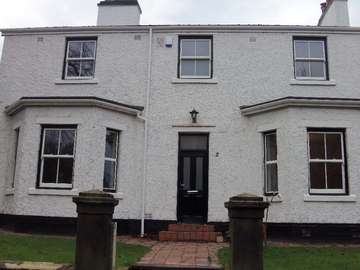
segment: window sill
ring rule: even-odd
[[[294,85],[311,86],[336,86],[336,81],[334,80],[307,80],[293,79],[290,81],[290,85]]]
[[[55,196],[74,196],[78,195],[79,191],[77,189],[67,190],[46,189],[41,189],[31,188],[28,190],[28,194],[31,195],[36,195]]]
[[[283,202],[283,200],[281,194],[278,194],[274,196],[270,195],[265,195],[264,198],[265,201],[271,203],[279,203]]]
[[[14,195],[15,191],[15,189],[13,188],[7,188],[5,191],[5,196],[10,196]]]
[[[305,194],[304,197],[304,201],[307,202],[356,202],[357,200],[357,196],[355,195],[344,195],[340,196],[334,195],[323,195],[325,196],[319,195],[311,195]]]
[[[56,80],[55,81],[55,85],[73,85],[90,84],[97,84],[99,83],[97,79],[72,79],[74,80],[68,79],[66,80],[60,79]]]
[[[217,80],[213,78],[214,79],[184,79],[174,78],[171,83],[174,84],[218,84],[218,82]]]

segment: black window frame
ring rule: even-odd
[[[98,37],[96,36],[79,36],[75,37],[66,37],[65,42],[65,47],[64,58],[63,63],[62,76],[61,75],[62,80],[90,80],[95,78],[96,70],[97,55],[98,45]],[[92,78],[85,77],[83,78],[79,77],[69,78],[66,77],[67,58],[68,50],[68,43],[72,41],[95,41],[96,43],[95,49],[94,66],[94,74]]]
[[[322,196],[346,196],[350,194],[349,185],[348,171],[347,150],[346,128],[320,128],[308,127],[307,130],[306,134],[307,138],[307,155],[308,177],[308,191],[309,195]],[[342,193],[321,193],[311,192],[311,186],[310,165],[310,150],[309,133],[311,133],[312,132],[335,132],[342,133],[342,143],[344,162],[344,192]]]
[[[40,142],[39,146],[38,161],[37,172],[36,187],[37,189],[58,190],[72,190],[74,185],[75,165],[76,154],[77,140],[78,125],[74,124],[66,124],[62,125],[52,124],[43,124],[45,125],[41,125]],[[76,135],[74,143],[74,154],[73,175],[72,180],[71,187],[49,187],[41,186],[41,165],[42,161],[41,160],[42,156],[43,144],[44,133],[45,129],[50,129],[48,128],[63,129],[75,129],[76,131]]]
[[[277,141],[278,137],[277,131],[275,128],[274,130],[270,130],[262,133],[263,141],[263,158],[264,178],[264,195],[267,196],[275,196],[279,194],[279,177],[278,173],[279,169],[278,162],[278,145]],[[277,187],[278,187],[276,192],[269,192],[267,189],[267,160],[266,156],[267,152],[266,145],[266,136],[271,135],[271,134],[275,134],[276,138],[276,149],[277,155],[276,159],[277,171]]]
[[[296,80],[300,80],[319,81],[317,80],[324,81],[329,81],[330,79],[329,67],[328,46],[327,36],[293,36],[292,42],[293,54],[293,61],[294,79]],[[322,41],[324,42],[325,62],[325,79],[322,80],[315,77],[308,77],[307,79],[301,78],[298,79],[296,75],[296,60],[295,41],[298,41],[296,40],[311,41]]]
[[[196,79],[194,80],[199,79],[206,80],[213,79],[214,69],[214,63],[213,65],[214,59],[214,46],[213,35],[179,35],[178,40],[178,55],[177,74],[177,78],[180,79],[190,79],[188,80]],[[209,78],[198,77],[186,78],[181,77],[181,72],[180,68],[181,62],[181,41],[185,39],[199,39],[210,40],[211,51],[210,58],[211,56],[210,63],[210,67],[211,69]]]

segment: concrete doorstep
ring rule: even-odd
[[[75,269],[72,266],[68,265],[50,263],[42,262],[0,262],[0,270],[7,270],[11,269],[16,270],[71,270]]]

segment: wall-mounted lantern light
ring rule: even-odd
[[[192,123],[197,123],[197,117],[199,113],[199,112],[194,109],[190,112],[190,113],[192,121]]]

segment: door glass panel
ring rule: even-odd
[[[207,136],[203,136],[195,135],[193,136],[181,136],[180,139],[180,150],[207,150]]]
[[[189,157],[185,157],[183,163],[183,183],[182,181],[183,186],[183,190],[190,190],[190,182],[191,162],[191,158]]]
[[[203,190],[203,170],[204,172],[203,163],[203,158],[201,157],[197,157],[196,160],[196,190],[201,191]]]

